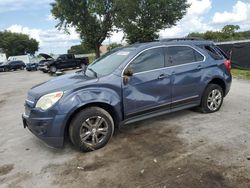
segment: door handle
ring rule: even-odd
[[[171,76],[167,74],[161,74],[158,78],[158,79],[162,79],[169,78]]]
[[[198,65],[197,68],[199,70],[203,67],[200,65]]]

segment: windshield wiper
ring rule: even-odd
[[[87,68],[87,70],[89,70],[93,73],[96,78],[99,76],[97,76],[97,72],[96,72],[91,68]]]

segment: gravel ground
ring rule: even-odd
[[[75,150],[69,143],[62,149],[53,149],[46,146],[26,129],[22,127],[21,115],[24,109],[23,105],[27,90],[34,85],[52,78],[45,74],[36,72],[16,71],[18,72],[0,73],[0,187],[130,187],[138,187],[215,188],[219,187],[224,188],[250,188],[250,81],[234,80],[231,91],[225,99],[221,111],[213,114],[203,114],[187,110],[132,124],[123,129],[113,137],[111,141],[105,148],[89,153],[81,153]]]

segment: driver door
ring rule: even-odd
[[[123,83],[123,95],[124,113],[126,118],[132,117],[143,114],[148,113],[159,110],[169,110],[171,101],[171,77],[169,72],[165,67],[165,60],[164,47],[156,47],[158,48],[149,49],[143,52],[139,55],[128,65],[127,69],[130,69],[133,73],[133,75],[128,77],[126,82]]]

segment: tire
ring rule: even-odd
[[[52,73],[56,73],[57,72],[57,68],[54,66],[50,66],[49,68],[49,72]]]
[[[222,89],[219,85],[215,84],[209,84],[205,90],[203,96],[202,95],[201,106],[200,104],[199,110],[204,113],[213,113],[219,111],[223,103],[224,95],[224,93]]]
[[[79,68],[81,69],[85,69],[86,67],[87,66],[83,63],[84,64],[80,64]]]
[[[9,70],[9,69],[5,67],[4,70],[4,72],[8,72]]]
[[[20,70],[24,70],[24,66],[21,66]]]
[[[101,108],[97,107],[91,107],[83,110],[78,113],[72,120],[70,124],[69,131],[69,136],[71,141],[80,151],[85,152],[93,151],[101,148],[105,146],[109,141],[113,135],[114,131],[114,124],[113,120],[111,116],[108,112]],[[82,134],[82,139],[81,137]]]

